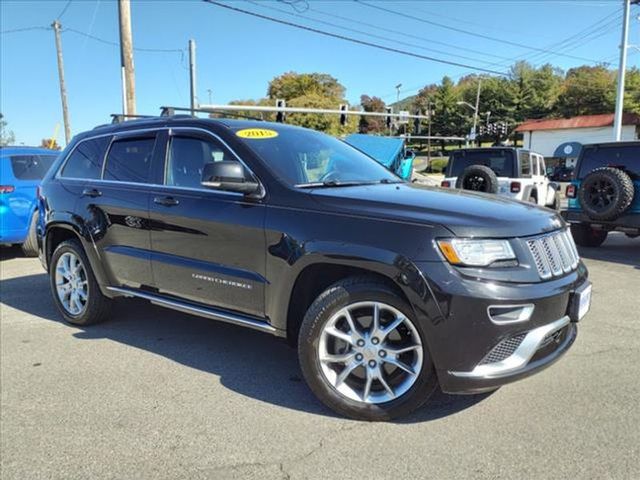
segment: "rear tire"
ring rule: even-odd
[[[24,255],[28,257],[34,257],[38,256],[37,232],[38,214],[37,209],[33,214],[31,220],[28,234],[25,240],[21,246]]]
[[[83,326],[101,322],[105,320],[110,316],[113,300],[103,295],[96,280],[87,257],[81,245],[78,240],[68,240],[58,245],[52,256],[50,266],[50,284],[55,304],[66,321],[72,324]]]
[[[608,235],[608,232],[604,230],[597,230],[586,224],[581,223],[579,224],[571,224],[571,232],[576,244],[583,247],[599,247],[606,239]]]
[[[437,387],[436,373],[426,343],[426,336],[421,324],[413,319],[412,309],[389,285],[374,278],[364,276],[347,278],[329,287],[313,303],[304,317],[299,334],[298,353],[302,372],[309,387],[322,402],[337,413],[354,419],[370,421],[388,420],[410,413],[425,403]],[[348,370],[346,377],[339,379]],[[374,318],[378,318],[376,329]]]
[[[602,167],[591,171],[584,179],[578,191],[578,198],[583,210],[593,220],[614,220],[621,216],[630,206],[634,197],[634,186],[633,181],[629,175],[621,169],[610,167]]]

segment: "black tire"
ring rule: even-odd
[[[604,167],[593,170],[585,177],[578,191],[578,197],[583,210],[589,217],[595,220],[615,220],[627,210],[633,201],[634,193],[634,185],[629,175],[622,170],[610,167]]]
[[[329,408],[342,415],[358,420],[375,421],[389,420],[410,413],[425,403],[438,386],[434,365],[428,351],[425,332],[420,323],[410,320],[421,338],[423,363],[419,373],[413,384],[406,392],[395,399],[382,403],[367,403],[350,399],[338,392],[325,378],[318,358],[319,342],[324,326],[334,314],[344,307],[358,302],[373,301],[385,303],[400,311],[407,318],[412,319],[413,315],[411,307],[388,285],[377,279],[365,276],[346,278],[326,289],[313,303],[304,317],[299,334],[298,355],[303,375],[312,392]]]
[[[577,224],[572,222],[571,227],[571,232],[576,245],[584,247],[599,247],[606,239],[608,235],[608,231],[593,229],[590,225],[581,223]]]
[[[29,232],[25,240],[21,246],[24,255],[28,257],[34,257],[38,256],[37,232],[38,214],[37,209],[32,216],[29,229]]]
[[[495,172],[488,167],[481,165],[471,165],[465,169],[461,175],[457,179],[456,184],[456,188],[460,189],[476,191],[487,193],[498,193],[498,180]]]
[[[83,326],[98,323],[108,319],[110,315],[112,306],[113,300],[103,295],[99,288],[87,257],[79,241],[77,240],[67,240],[58,245],[52,256],[49,269],[50,283],[53,298],[58,309],[66,321],[72,324]],[[66,252],[72,253],[79,258],[86,274],[87,286],[87,298],[86,305],[83,311],[76,315],[69,313],[63,305],[58,296],[56,284],[56,268],[59,258]]]

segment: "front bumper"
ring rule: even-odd
[[[436,305],[428,308],[415,308],[425,327],[428,344],[442,390],[448,393],[476,393],[493,389],[536,373],[555,362],[571,347],[577,335],[577,326],[569,320],[572,295],[588,282],[588,272],[581,261],[575,271],[556,279],[537,283],[514,283],[491,281],[460,275],[447,264],[433,262],[419,265]],[[509,313],[515,311],[524,315]]]

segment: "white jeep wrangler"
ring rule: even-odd
[[[491,147],[489,148],[465,148],[453,152],[445,169],[445,179],[441,182],[441,186],[447,188],[456,188],[496,194],[522,201],[526,201],[557,210],[560,210],[560,185],[550,181],[546,175],[546,165],[542,155],[524,149],[508,147]]]

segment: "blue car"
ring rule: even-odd
[[[24,253],[28,256],[37,256],[38,252],[36,235],[37,215],[37,209],[36,188],[58,155],[58,152],[42,148],[28,147],[0,147],[0,245],[21,244]]]
[[[361,134],[352,134],[345,137],[345,142],[368,155],[405,180],[410,182],[412,174],[415,155],[412,151],[405,148],[405,141],[401,138],[397,138],[380,136]]]

